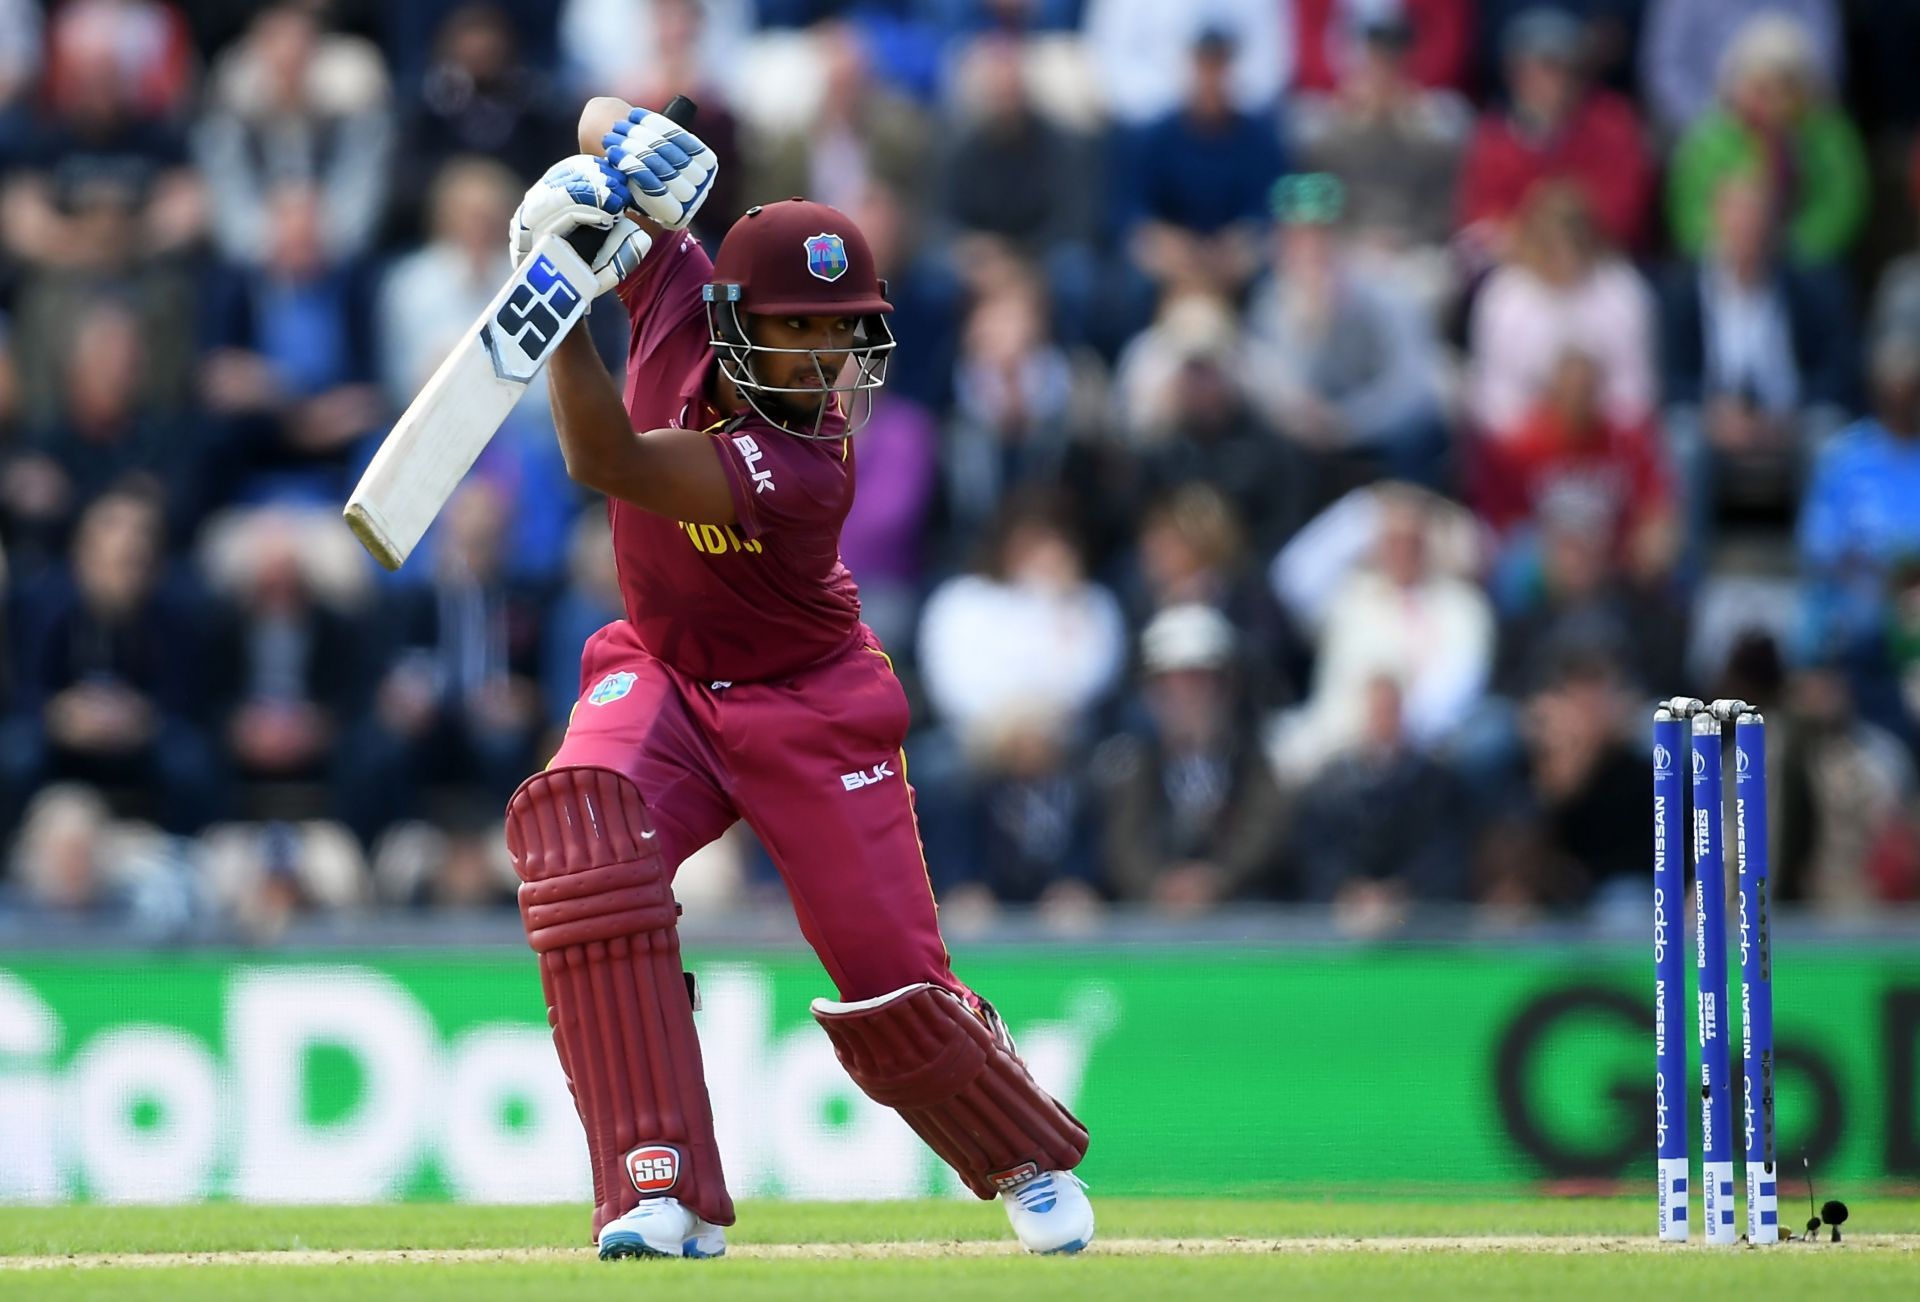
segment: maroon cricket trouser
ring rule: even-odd
[[[755,831],[784,880],[803,932],[844,1000],[869,999],[913,983],[934,982],[975,1000],[953,974],[939,930],[902,749],[910,717],[904,691],[870,630],[845,653],[783,679],[725,684],[695,681],[641,649],[630,624],[620,619],[590,637],[582,654],[581,692],[560,750],[548,767],[596,766],[622,773],[633,782],[648,807],[665,861],[674,868],[741,818]]]

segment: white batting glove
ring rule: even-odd
[[[587,261],[596,275],[598,293],[613,287],[636,267],[650,249],[652,239],[631,220],[620,215],[626,207],[625,181],[601,158],[580,154],[556,162],[527,192],[510,222],[510,255],[516,268],[539,241],[551,235],[565,238],[582,229],[606,232]]]
[[[614,288],[632,274],[651,249],[652,237],[630,218],[624,216],[616,220],[589,264],[596,276],[596,293],[604,293]]]
[[[608,163],[626,179],[631,206],[667,230],[684,230],[704,202],[718,169],[716,156],[696,135],[660,113],[635,107],[625,121],[616,123],[602,139]]]

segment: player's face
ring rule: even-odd
[[[826,401],[848,359],[859,321],[853,316],[783,316],[755,315],[749,319],[753,342],[767,348],[798,351],[754,354],[754,377],[765,386],[778,390],[802,390],[768,395],[778,405],[811,418]]]

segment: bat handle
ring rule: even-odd
[[[567,237],[568,243],[584,262],[591,262],[605,236],[605,231],[584,228],[578,228]],[[690,126],[697,113],[697,105],[687,95],[676,95],[662,111],[663,115],[683,127]]]

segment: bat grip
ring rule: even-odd
[[[574,251],[584,261],[590,264],[605,236],[605,231],[583,227],[576,229],[567,236],[567,241]],[[662,111],[663,115],[682,127],[690,126],[697,112],[697,105],[687,95],[676,95]]]

